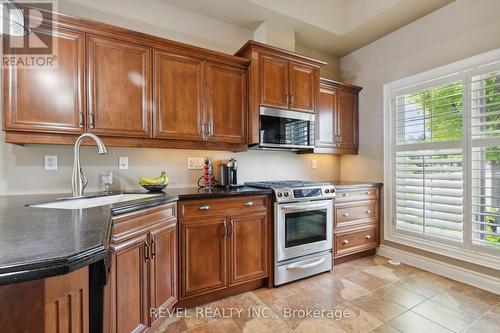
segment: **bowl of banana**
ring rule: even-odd
[[[166,175],[165,171],[162,171],[159,177],[154,178],[140,177],[139,181],[139,185],[140,185],[146,189],[151,192],[160,192],[165,188],[167,187],[169,180],[167,176]]]

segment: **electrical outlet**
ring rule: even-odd
[[[202,157],[189,157],[188,160],[188,169],[191,170],[202,170],[204,167],[204,158]]]
[[[128,157],[119,157],[119,169],[122,170],[127,170],[129,167],[128,161]]]
[[[44,156],[45,166],[45,170],[51,171],[55,171],[58,170],[58,157],[54,155],[46,155]]]
[[[313,169],[317,169],[317,160],[313,160],[315,159],[311,160],[311,168]]]

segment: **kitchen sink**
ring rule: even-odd
[[[66,198],[51,202],[44,203],[30,204],[29,207],[41,208],[64,209],[79,209],[95,207],[130,201],[141,199],[149,198],[157,196],[162,194],[115,194],[113,195],[97,196],[78,198]]]

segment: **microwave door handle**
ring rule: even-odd
[[[302,264],[301,266],[300,262],[297,264],[291,265],[287,267],[287,270],[300,270],[310,268],[317,266],[321,264],[327,259],[323,258],[322,258],[320,259],[306,264]]]

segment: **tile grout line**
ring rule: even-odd
[[[494,305],[486,311],[469,325],[468,327],[461,331],[463,332],[470,328],[476,323],[478,322],[484,317],[491,312],[498,306],[500,305],[500,302]]]

